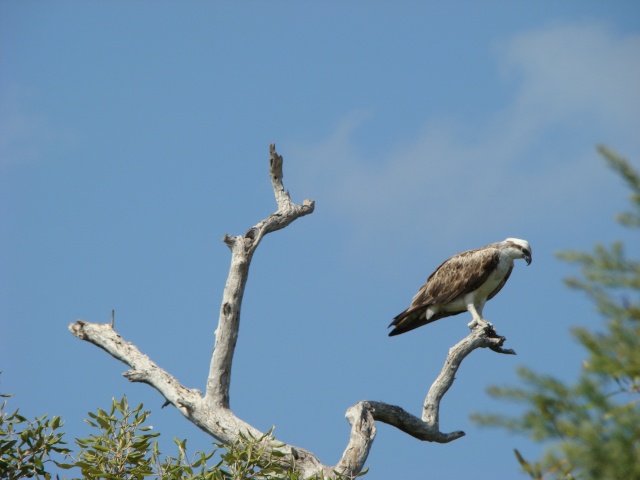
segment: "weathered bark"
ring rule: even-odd
[[[204,395],[198,390],[185,387],[138,350],[136,346],[124,340],[114,329],[113,321],[109,324],[92,323],[81,320],[71,324],[69,329],[76,337],[94,344],[132,368],[123,375],[131,381],[148,383],[191,422],[221,442],[230,444],[240,439],[240,433],[258,438],[265,434],[234,415],[229,406],[229,391],[232,362],[240,325],[240,310],[252,256],[264,235],[283,228],[298,218],[313,212],[314,202],[306,199],[300,206],[293,203],[283,185],[282,158],[271,144],[270,151],[270,175],[278,210],[240,236],[225,235],[223,240],[231,250],[231,266],[224,290],[214,348]],[[354,477],[363,469],[376,433],[375,421],[387,423],[420,440],[443,443],[447,443],[463,436],[464,432],[441,433],[439,429],[439,402],[452,384],[462,360],[476,348],[487,347],[503,353],[511,353],[500,348],[505,339],[496,335],[494,330],[475,327],[468,336],[450,349],[443,369],[429,390],[423,405],[422,418],[418,418],[399,407],[376,401],[361,401],[347,410],[346,417],[351,426],[351,433],[342,457],[335,466],[325,466],[310,452],[275,439],[270,439],[269,448],[278,450],[286,454],[283,458],[283,466],[290,467],[294,462],[303,477],[312,477],[320,473],[331,479],[335,472]]]

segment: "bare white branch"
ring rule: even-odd
[[[426,397],[423,405],[422,420],[431,430],[439,431],[439,408],[441,399],[451,386],[455,378],[455,375],[463,359],[476,348],[487,347],[494,349],[501,347],[505,339],[496,335],[492,327],[490,328],[476,326],[468,336],[450,349],[444,365],[440,373],[432,385]]]
[[[282,169],[283,159],[275,150],[274,143],[270,147],[270,175],[278,210],[252,228],[243,236],[224,235],[223,241],[230,247],[232,254],[230,270],[224,290],[213,354],[207,384],[205,400],[212,406],[229,408],[229,391],[232,361],[238,334],[240,318],[240,308],[249,271],[250,263],[254,252],[264,235],[283,228],[298,218],[313,212],[314,202],[306,199],[301,206],[292,202],[282,183],[283,174]]]
[[[123,375],[131,381],[148,383],[191,422],[221,442],[231,444],[238,440],[242,434],[258,438],[263,437],[264,433],[235,416],[230,408],[229,396],[232,362],[239,331],[241,306],[252,256],[264,235],[283,228],[298,218],[313,212],[314,202],[306,199],[300,206],[293,203],[283,184],[283,160],[271,144],[270,149],[270,175],[278,210],[240,236],[225,235],[223,241],[231,249],[231,263],[222,301],[214,348],[204,397],[200,391],[186,387],[140,352],[136,346],[124,340],[114,329],[113,316],[110,324],[98,324],[79,320],[68,327],[76,337],[98,346],[132,368]],[[325,466],[310,452],[274,439],[267,439],[269,449],[286,453],[281,462],[287,469],[295,465],[305,479],[321,473],[327,478],[334,478],[335,472],[352,477],[362,472],[376,434],[375,421],[387,423],[422,441],[447,443],[463,436],[464,432],[443,433],[439,431],[439,410],[441,400],[454,381],[455,375],[463,359],[475,349],[487,347],[502,353],[514,353],[500,348],[505,339],[496,335],[494,330],[475,327],[467,337],[451,348],[441,372],[429,390],[423,405],[422,418],[418,418],[399,407],[376,401],[362,401],[347,410],[346,417],[351,426],[349,441],[341,458],[335,466]]]

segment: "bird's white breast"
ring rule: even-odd
[[[485,282],[477,289],[473,293],[474,298],[478,298],[482,299],[488,297],[500,284],[509,271],[513,266],[513,259],[507,255],[501,254],[500,257],[499,262],[496,268],[489,276]]]
[[[500,284],[504,279],[505,276],[513,266],[513,259],[506,255],[501,254],[498,265],[495,269],[488,277],[478,288],[455,301],[452,309],[464,308],[470,304],[480,305],[480,309],[489,296]]]

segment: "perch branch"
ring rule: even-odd
[[[235,416],[229,407],[229,391],[232,362],[240,324],[240,310],[252,256],[264,235],[283,228],[298,218],[313,212],[314,202],[306,199],[300,206],[293,203],[283,185],[283,160],[271,144],[270,149],[270,177],[278,210],[240,236],[225,235],[223,241],[231,249],[231,264],[223,295],[213,353],[204,396],[199,390],[187,388],[139,351],[136,346],[124,340],[114,329],[113,315],[110,324],[98,324],[79,320],[68,327],[76,337],[99,347],[132,368],[123,375],[133,382],[144,382],[156,389],[170,404],[174,405],[188,420],[221,442],[228,444],[238,441],[242,434],[257,438],[263,437],[264,433]],[[375,421],[386,423],[420,440],[434,442],[447,443],[463,436],[464,432],[443,433],[439,431],[439,413],[440,401],[452,384],[462,360],[474,349],[488,347],[501,353],[515,353],[501,348],[505,338],[497,336],[494,330],[477,327],[464,339],[450,349],[442,371],[431,386],[423,405],[422,419],[417,417],[396,406],[377,401],[362,401],[347,410],[346,417],[351,426],[351,433],[342,457],[335,466],[324,466],[312,453],[272,438],[267,440],[266,455],[275,450],[284,454],[279,460],[286,469],[295,465],[304,479],[322,473],[327,478],[334,478],[335,472],[354,477],[363,469],[376,433]]]
[[[352,428],[349,442],[336,468],[339,472],[351,475],[357,474],[362,470],[376,433],[374,421],[378,421],[391,425],[419,440],[440,443],[448,443],[466,435],[462,430],[443,434],[439,429],[439,417],[440,401],[453,383],[456,373],[464,358],[477,348],[500,348],[505,339],[496,335],[495,330],[478,326],[465,338],[450,349],[441,372],[431,386],[424,402],[422,418],[417,417],[396,406],[377,401],[361,401],[347,410],[346,417]]]
[[[486,327],[476,326],[468,336],[450,349],[444,365],[440,373],[432,385],[424,401],[423,408],[422,419],[429,428],[435,431],[439,430],[439,408],[441,399],[451,386],[455,378],[455,374],[464,358],[475,349],[481,347],[488,347],[492,349],[499,348],[506,340],[502,337],[496,337],[494,327]],[[456,438],[465,434],[462,432],[454,432],[459,434]]]

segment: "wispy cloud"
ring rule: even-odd
[[[353,132],[368,119],[363,113],[348,115],[328,137],[318,143],[293,145],[291,156],[308,160],[308,167],[299,180],[306,183],[303,189],[348,217],[357,236],[374,234],[404,243],[409,250],[417,243],[441,244],[471,232],[495,241],[493,236],[514,235],[527,228],[560,228],[559,218],[571,218],[578,210],[586,211],[585,205],[596,202],[603,193],[601,181],[603,169],[594,150],[595,143],[605,142],[625,151],[637,152],[640,145],[636,134],[640,123],[640,94],[637,80],[640,76],[640,36],[618,36],[600,24],[559,26],[522,33],[496,45],[497,66],[506,83],[514,82],[513,96],[501,110],[488,112],[483,125],[468,126],[461,120],[458,125],[429,117],[417,137],[389,153],[382,161],[370,162],[359,150],[353,139]]]
[[[4,167],[44,160],[54,152],[62,148],[69,148],[75,141],[75,134],[69,129],[55,124],[35,106],[38,99],[37,93],[25,87],[14,87],[5,89],[0,96],[0,167]]]
[[[628,130],[638,126],[638,113],[640,109],[640,87],[637,81],[640,76],[640,38],[636,35],[623,36],[600,24],[557,26],[546,30],[521,33],[498,48],[503,72],[517,75],[521,82],[521,87],[512,107],[530,115],[534,113],[533,120],[546,125],[550,120],[575,122],[577,116],[588,116],[592,122],[604,125],[615,125]]]

